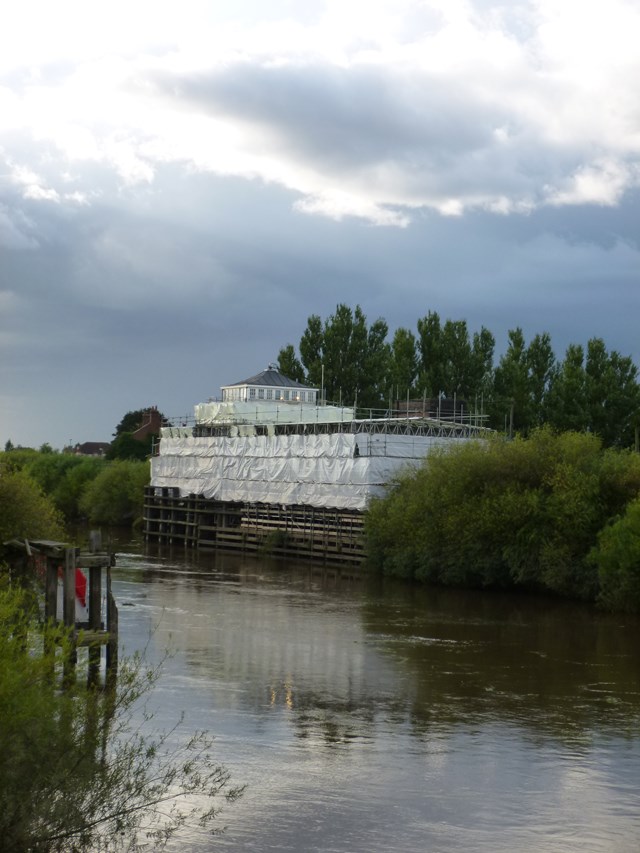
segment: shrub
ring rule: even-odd
[[[52,502],[42,491],[40,487],[23,471],[8,471],[0,467],[0,546],[9,539],[48,538],[53,539],[63,537],[63,526],[62,519]]]
[[[93,481],[87,485],[80,502],[80,508],[93,523],[109,525],[115,525],[131,523],[141,516],[144,499],[144,490],[150,479],[149,462],[115,460],[104,467]]]
[[[371,565],[386,573],[450,585],[506,587],[521,586],[592,599],[597,593],[598,573],[587,557],[602,527],[640,492],[640,457],[624,451],[604,450],[594,435],[571,433],[558,434],[544,427],[525,439],[469,442],[430,454],[421,469],[398,478],[386,498],[373,502],[365,520]]]
[[[603,529],[599,535],[597,544],[592,551],[589,558],[591,563],[597,568],[600,586],[599,601],[607,609],[631,612],[640,612],[640,498],[630,503],[623,516]]]

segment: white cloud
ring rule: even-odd
[[[25,183],[25,195],[34,200],[90,199],[99,189],[83,177],[83,164],[106,164],[125,187],[152,184],[160,163],[177,162],[189,168],[277,183],[302,196],[295,209],[337,219],[352,216],[380,225],[406,226],[418,208],[427,208],[449,216],[480,208],[505,215],[545,205],[614,204],[636,183],[640,157],[640,117],[635,82],[640,76],[640,7],[624,0],[596,0],[586,5],[575,0],[531,0],[507,5],[467,0],[329,0],[294,21],[286,3],[267,12],[248,0],[235,6],[190,1],[178,12],[172,3],[114,3],[100,12],[69,0],[53,7],[33,1],[14,7],[0,40],[0,68],[5,72],[0,101],[5,148],[11,152],[13,132],[29,133],[33,157],[48,158],[47,181]],[[71,164],[77,177],[76,195],[64,192],[58,181]]]
[[[566,205],[589,204],[614,205],[619,202],[625,190],[631,186],[640,183],[640,170],[637,166],[633,168],[628,167],[624,164],[611,160],[603,160],[582,166],[564,182],[564,186],[556,189],[549,189],[548,194],[549,203],[558,206]]]
[[[360,196],[337,192],[328,192],[315,195],[309,195],[295,203],[295,208],[302,212],[310,214],[321,214],[338,221],[350,216],[370,221],[373,225],[406,227],[410,221],[409,217],[405,213],[383,207],[371,202]]]

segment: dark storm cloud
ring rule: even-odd
[[[191,412],[193,404],[267,365],[286,343],[298,344],[310,313],[326,318],[340,302],[360,304],[368,318],[410,328],[429,311],[493,331],[502,352],[510,329],[521,326],[527,338],[547,330],[559,357],[568,344],[596,337],[640,362],[636,323],[640,302],[640,195],[637,189],[637,109],[630,46],[616,64],[625,33],[620,30],[612,72],[599,40],[575,31],[564,7],[545,2],[402,3],[399,25],[396,2],[375,2],[354,17],[344,3],[316,3],[302,18],[289,0],[270,6],[256,31],[249,24],[264,4],[247,0],[220,13],[231,29],[183,26],[179,35],[163,23],[155,52],[128,50],[139,36],[127,29],[127,49],[118,55],[107,46],[79,60],[28,67],[20,56],[0,84],[0,441],[106,440],[125,411],[153,403],[172,416]],[[615,0],[601,15],[602,27],[622,10]],[[595,23],[586,5],[575,24]]]
[[[418,189],[440,184],[439,170],[450,170],[458,158],[475,152],[481,154],[492,146],[492,133],[510,118],[496,106],[483,109],[466,94],[427,75],[404,74],[388,69],[365,67],[350,69],[310,66],[265,67],[239,63],[208,74],[174,79],[158,78],[158,84],[166,93],[194,104],[214,115],[223,115],[263,130],[290,154],[341,175],[364,171],[386,162],[396,163],[419,183]]]
[[[323,174],[328,185],[366,186],[381,203],[438,206],[444,199],[459,198],[471,207],[498,205],[506,199],[512,204],[530,206],[545,202],[552,189],[571,179],[584,162],[586,143],[574,141],[560,145],[544,139],[535,122],[526,123],[508,87],[503,98],[491,88],[491,80],[477,86],[463,75],[445,77],[413,68],[405,71],[366,65],[344,68],[313,64],[287,64],[274,67],[239,61],[203,74],[155,77],[159,91],[191,110],[194,106],[212,116],[240,123],[279,156]]]

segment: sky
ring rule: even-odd
[[[640,2],[636,0],[204,0],[112,0],[109,4],[76,0],[22,0],[5,8],[0,35],[0,444],[61,447],[83,441],[108,441],[125,412],[153,405],[172,418],[193,414],[193,406],[267,367],[286,343],[298,344],[310,315],[331,316],[339,302],[361,307],[370,323],[382,316],[392,333],[435,310],[443,319],[466,320],[471,334],[485,325],[496,337],[499,358],[510,330],[521,326],[527,339],[548,331],[558,359],[572,342],[585,345],[593,336],[640,364],[637,318],[640,307]]]

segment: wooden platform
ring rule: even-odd
[[[206,548],[239,551],[259,552],[331,562],[360,564],[364,556],[364,516],[362,512],[333,509],[320,509],[307,506],[285,506],[270,504],[220,502],[193,495],[182,498],[174,488],[149,487],[146,491],[144,509],[144,534],[147,541],[202,549]]]

